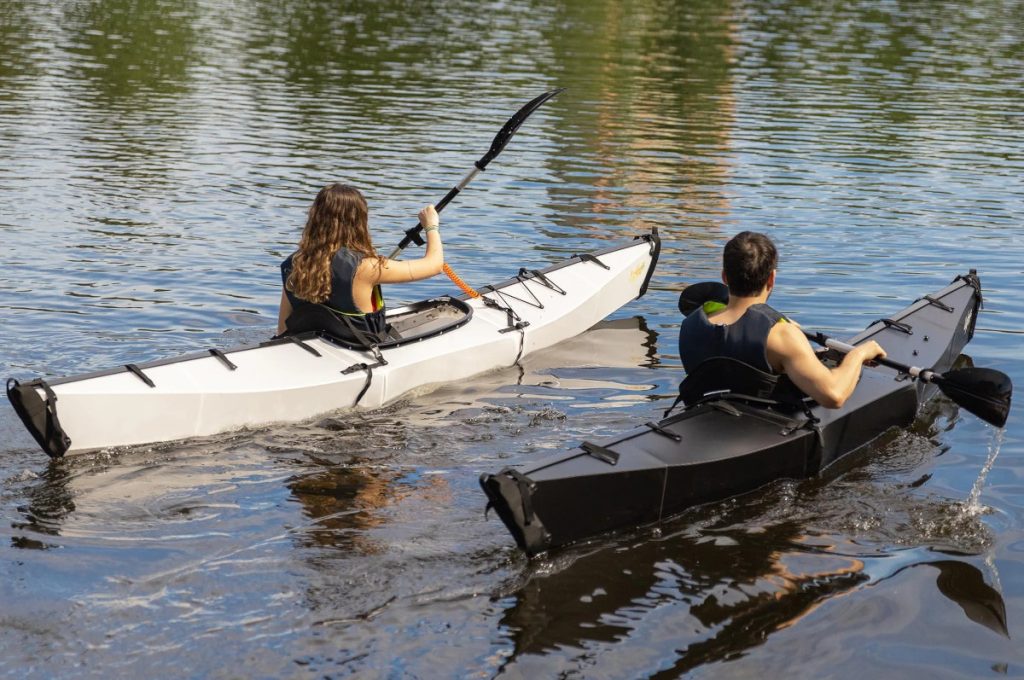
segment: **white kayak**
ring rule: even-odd
[[[24,383],[12,378],[7,381],[8,397],[26,427],[50,457],[103,448],[147,444],[210,435],[241,428],[305,420],[340,408],[377,408],[415,389],[458,380],[518,363],[524,356],[578,335],[645,292],[658,260],[660,242],[656,230],[629,243],[566,259],[541,270],[521,269],[513,279],[479,289],[480,298],[441,297],[389,310],[387,316],[392,332],[390,340],[371,345],[314,332],[275,339],[257,345],[207,351],[153,362],[125,365],[111,370],[51,380],[37,379]]]

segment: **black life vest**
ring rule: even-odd
[[[735,323],[725,325],[712,323],[708,317],[708,312],[723,308],[722,303],[710,302],[686,317],[680,325],[679,346],[680,357],[687,372],[692,373],[703,361],[715,357],[727,357],[740,361],[766,373],[774,373],[767,359],[767,338],[773,327],[781,321],[785,323],[785,316],[766,304],[751,305]]]
[[[293,253],[281,264],[281,271],[285,292],[292,307],[292,312],[286,320],[287,335],[311,331],[324,331],[336,337],[364,344],[368,341],[375,343],[384,341],[389,337],[386,316],[386,308],[380,285],[375,286],[372,296],[375,309],[371,312],[362,312],[356,304],[353,295],[354,278],[364,256],[342,247],[334,256],[331,263],[331,293],[324,303],[313,303],[297,297],[288,289],[287,282],[292,270]]]
[[[754,304],[733,324],[725,325],[713,324],[706,315],[725,306],[713,301],[686,317],[680,327],[680,356],[688,374],[680,385],[678,401],[691,405],[703,399],[727,393],[735,397],[745,397],[796,406],[804,396],[786,377],[775,372],[767,360],[767,338],[775,324],[787,321],[783,315],[766,304]]]

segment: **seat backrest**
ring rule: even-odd
[[[713,357],[700,363],[680,384],[679,392],[681,400],[687,405],[691,405],[716,392],[727,392],[731,394],[752,397],[758,399],[775,399],[781,376],[764,372],[739,360],[727,357]]]
[[[309,303],[299,305],[293,309],[286,321],[287,335],[295,335],[307,332],[323,332],[344,342],[360,346],[367,345],[367,340],[371,343],[377,343],[382,340],[377,334],[359,327],[362,319],[353,320],[348,323],[324,305]],[[353,326],[363,333],[361,338],[353,330]]]

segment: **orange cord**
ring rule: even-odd
[[[477,298],[481,295],[465,283],[446,262],[443,266],[444,273],[464,292],[472,298]]]

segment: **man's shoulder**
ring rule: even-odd
[[[782,353],[787,353],[801,349],[805,341],[805,337],[797,324],[790,322],[783,315],[779,322],[774,325],[769,334],[768,341],[772,348]]]
[[[757,313],[767,318],[776,323],[789,321],[786,316],[766,303],[759,303],[755,305],[752,305],[751,309]]]

